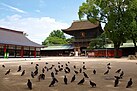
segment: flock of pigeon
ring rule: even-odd
[[[59,72],[61,72],[65,73],[63,77],[64,83],[66,86],[68,83],[67,73],[68,74],[70,74],[72,72],[75,74],[72,77],[70,82],[72,83],[73,82],[76,80],[77,75],[81,74],[83,75],[82,79],[79,80],[77,84],[78,85],[80,85],[84,83],[86,78],[87,79],[89,80],[89,86],[94,87],[96,87],[96,83],[90,80],[90,78],[86,72],[87,69],[84,61],[82,64],[82,67],[79,68],[75,65],[70,64],[70,62],[64,63],[66,64],[61,64],[61,62],[58,62],[56,66],[54,64],[50,65],[50,67],[48,67],[49,65],[48,64],[50,63],[46,62],[44,67],[42,69],[40,73],[39,69],[40,71],[39,66],[39,64],[35,64],[34,69],[35,67],[34,71],[32,71],[30,72],[31,78],[32,79],[36,78],[39,80],[37,81],[44,80],[45,80],[45,74],[46,72],[50,72],[51,77],[52,79],[50,83],[49,82],[49,87],[52,87],[59,82],[56,76],[57,74],[58,76]],[[125,72],[121,70],[123,69],[117,69],[115,73],[119,74],[118,76],[114,76],[115,80],[114,83],[114,87],[117,87],[119,84],[120,79],[123,79],[124,73]],[[17,71],[17,72],[21,72],[21,76],[24,76],[25,74],[25,70],[22,70],[22,66],[20,65],[19,64]],[[33,89],[33,84],[30,79],[28,79],[27,84],[27,86],[30,90]],[[105,75],[109,74],[109,72],[111,69],[110,63],[109,63],[105,66],[107,66],[107,70],[104,72],[104,76]],[[126,88],[128,88],[132,86],[133,82],[132,83],[132,79],[131,77],[127,83]],[[8,69],[5,73],[5,75],[6,75],[10,74],[11,70],[12,69]],[[95,74],[96,76],[96,72],[97,72],[95,68],[93,71],[94,76]],[[5,68],[5,65],[2,65],[3,68]],[[35,63],[31,62],[30,65],[31,63],[31,65]]]

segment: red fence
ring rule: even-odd
[[[114,57],[114,49],[98,49],[94,50],[88,51],[88,57]],[[121,57],[122,57],[122,50],[119,49],[118,52],[118,56]]]

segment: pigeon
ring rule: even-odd
[[[78,74],[78,71],[74,70],[75,74]]]
[[[38,69],[38,66],[36,64],[35,69]]]
[[[41,79],[44,80],[45,78],[45,74],[42,73],[41,75]]]
[[[94,68],[93,73],[94,74],[96,74],[96,70]]]
[[[52,65],[49,69],[48,67],[48,70],[52,70],[53,66]]]
[[[34,78],[34,74],[32,70],[31,75],[31,77]]]
[[[39,66],[39,64],[36,64],[36,66]]]
[[[120,79],[120,77],[118,76],[113,76],[117,79]]]
[[[59,64],[58,67],[59,68],[61,68]]]
[[[109,69],[103,74],[105,75],[109,73]]]
[[[64,68],[59,68],[59,71],[62,71],[63,69]]]
[[[63,65],[60,66],[63,67]]]
[[[120,73],[121,69],[119,69],[114,73]]]
[[[55,83],[59,81],[54,77],[53,78],[49,86],[49,87],[54,86]]]
[[[25,70],[23,70],[23,73],[22,71],[21,75],[22,77],[25,73]]]
[[[32,90],[32,81],[31,83],[30,79],[28,79],[27,85],[30,90]]]
[[[55,72],[55,75],[58,75],[58,72]]]
[[[10,73],[10,69],[4,74],[6,75]]]
[[[2,65],[3,68],[5,68],[5,65]]]
[[[19,65],[17,72],[21,71],[21,65]]]
[[[65,74],[64,78],[64,82],[67,86],[67,78]]]
[[[70,68],[68,67],[66,67],[66,69],[69,73],[70,72]]]
[[[83,73],[85,78],[89,78],[87,74],[84,72]]]
[[[38,70],[37,68],[34,72],[34,76],[36,76],[38,74]]]
[[[74,82],[76,78],[75,75],[74,75],[71,80],[71,82]]]
[[[84,77],[83,79],[78,82],[78,85],[83,84],[85,81]]]
[[[114,83],[114,87],[117,87],[119,83],[119,78],[116,78]]]
[[[51,77],[55,77],[53,72],[51,72]]]
[[[110,66],[110,63],[108,63],[107,66]]]
[[[39,82],[41,80],[45,80],[45,74],[40,74],[38,77]]]
[[[109,66],[106,67],[109,69],[111,69],[111,67]]]
[[[120,75],[121,80],[124,74],[123,70]]]
[[[42,80],[41,79],[41,75],[38,76],[38,81]]]
[[[73,69],[76,69],[76,65],[72,66],[75,68]]]
[[[64,71],[66,74],[70,72],[69,71],[68,72],[65,68]]]
[[[67,62],[65,65],[68,66]]]
[[[42,67],[42,73],[46,72],[45,71],[44,67],[43,69]]]
[[[55,67],[54,69],[56,73],[60,71],[59,70],[58,71]]]
[[[131,77],[127,84],[126,88],[132,87],[130,86],[133,84],[132,79]]]
[[[54,82],[58,82],[58,81],[54,76],[53,79],[54,80],[56,81]]]
[[[49,87],[54,86],[55,82],[55,80],[53,79],[50,84]]]
[[[30,63],[33,64],[33,62]]]
[[[83,64],[83,69],[86,70],[86,66],[84,65]]]
[[[81,74],[82,71],[81,67],[79,71]]]
[[[90,80],[90,84],[92,87],[96,87],[96,83],[95,83],[91,81]]]

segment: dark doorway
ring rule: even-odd
[[[80,55],[82,56],[86,56],[86,51],[87,47],[80,47]]]

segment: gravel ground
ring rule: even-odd
[[[29,59],[31,58],[25,59],[0,59],[0,91],[29,91],[26,84],[28,79],[30,79],[33,85],[32,91],[137,91],[137,60],[129,60],[126,58],[117,59],[113,58],[97,58],[77,57],[45,57],[47,58],[43,58]],[[65,74],[64,71],[59,72],[58,75],[55,75],[59,82],[54,85],[56,86],[53,87],[49,87],[49,85],[52,79],[50,75],[52,73],[50,72],[55,72],[54,69],[55,68],[59,69],[58,68],[58,62],[65,67],[66,62],[71,70],[72,71],[68,74]],[[45,80],[38,81],[38,76],[35,76],[35,78],[32,78],[30,75],[31,71],[34,71],[35,69],[35,65],[38,64],[39,64],[39,74],[42,73],[42,68],[46,66],[47,68],[51,67],[51,65],[55,65],[53,69],[48,71],[46,71],[44,72],[45,76]],[[76,79],[75,81],[71,83],[70,81],[72,77],[75,73],[74,74],[74,70],[79,71],[79,68],[82,68],[83,64],[83,62],[85,62],[86,70],[82,70],[88,74],[89,78],[85,78],[85,83],[84,81],[83,85],[77,85],[78,82],[84,77],[82,72],[76,75]],[[119,74],[114,72],[118,69],[122,69],[124,72],[124,74],[123,79],[120,79],[118,87],[114,87],[114,83],[115,79],[114,76],[118,76]],[[133,80],[133,84],[130,88],[126,88],[127,83],[130,78],[134,79]],[[110,63],[111,70],[110,68],[109,74],[105,75],[104,74],[104,73],[107,69],[107,64]],[[96,87],[94,88],[91,87],[89,83],[89,79],[90,80],[96,83]],[[68,79],[68,83],[66,86],[64,83],[64,79],[63,81],[64,75],[66,75]],[[23,67],[22,68],[21,72],[17,72],[18,66],[20,65]],[[7,75],[5,75],[5,74],[8,69],[11,69],[11,72]],[[25,70],[25,75],[21,76],[20,76],[23,70]],[[94,76],[93,71],[95,69],[97,73]],[[73,68],[74,65],[76,65],[76,69]],[[5,65],[5,68],[2,67],[2,65]],[[33,62],[33,64],[30,63]],[[45,63],[48,62],[48,64]],[[67,62],[69,61],[70,63]]]

